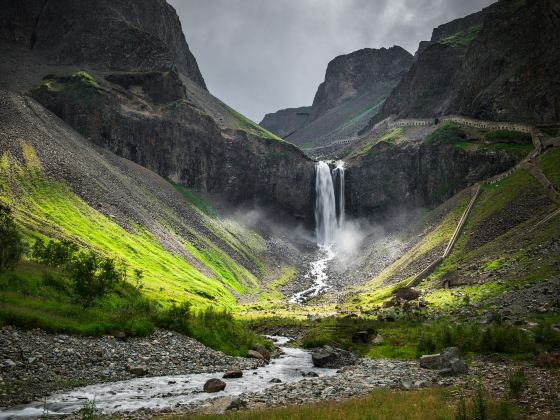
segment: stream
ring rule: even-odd
[[[311,354],[302,349],[286,347],[289,338],[278,336],[269,336],[284,353],[278,358],[272,359],[269,365],[250,371],[244,371],[243,377],[234,379],[224,379],[227,385],[224,391],[216,393],[206,393],[202,390],[205,382],[212,378],[220,378],[224,372],[139,378],[123,381],[106,383],[88,386],[52,395],[44,400],[21,406],[0,410],[0,419],[31,417],[41,416],[46,408],[49,415],[65,415],[78,411],[86,400],[95,401],[96,408],[105,413],[124,411],[132,411],[144,408],[158,409],[169,408],[218,397],[239,395],[243,393],[260,392],[275,385],[269,381],[275,377],[285,383],[297,382],[303,379],[302,373],[313,372],[320,376],[335,375],[336,369],[317,368],[312,365]]]

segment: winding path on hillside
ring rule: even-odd
[[[520,162],[509,170],[483,181],[483,183],[492,184],[507,177],[520,168],[527,169],[536,180],[541,184],[550,200],[560,205],[560,194],[539,167],[532,162],[543,154],[545,148],[560,147],[560,137],[553,138],[546,135],[537,127],[526,124],[501,122],[484,121],[460,116],[453,115],[440,118],[440,122],[454,122],[479,128],[509,130],[525,132],[530,134],[535,149]],[[442,263],[446,257],[450,255],[458,239],[479,194],[481,189],[480,182],[476,187],[471,200],[458,223],[450,240],[443,254],[410,280],[405,287],[415,287],[432,273],[438,265]],[[423,119],[406,119],[389,122],[387,127],[417,126],[428,125],[431,120]],[[529,232],[535,229],[560,214],[560,207],[541,219]]]

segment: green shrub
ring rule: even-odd
[[[10,208],[0,203],[0,271],[7,270],[13,270],[16,265],[20,260],[25,251],[25,247],[20,234],[14,221],[12,215]]]
[[[42,239],[38,238],[36,241],[31,250],[31,257],[36,261],[49,266],[57,268],[64,268],[71,262],[74,255],[78,250],[78,246],[74,242],[67,240],[58,241],[56,240],[50,240],[45,244]]]
[[[114,260],[110,258],[99,258],[94,252],[88,251],[79,253],[74,259],[71,270],[71,276],[73,283],[73,288],[80,300],[81,305],[85,308],[89,306],[96,300],[102,297],[115,288],[117,284],[121,279],[121,275],[115,264]]]
[[[516,397],[520,395],[526,384],[526,377],[523,370],[518,370],[512,374],[508,380],[509,388],[512,395]]]

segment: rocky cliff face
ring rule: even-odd
[[[205,84],[194,57],[190,51],[182,31],[179,19],[174,9],[163,0],[142,0],[131,2],[124,0],[98,0],[94,2],[63,0],[59,1],[39,0],[27,0],[25,1],[6,1],[0,12],[1,35],[3,39],[14,41],[31,49],[40,51],[48,57],[49,63],[64,65],[84,65],[115,70],[132,70],[147,71],[156,69],[169,70],[173,68],[205,89]]]
[[[278,112],[266,114],[260,124],[262,126],[281,137],[285,138],[292,134],[297,130],[305,125],[308,120],[311,109],[311,107],[300,107],[298,108],[289,108],[277,111]]]
[[[23,3],[13,0],[2,13],[1,20],[11,19],[11,29],[2,32],[3,38],[14,45],[12,51],[16,51],[18,45],[26,49],[16,61],[29,60],[35,70],[18,74],[11,67],[8,85],[20,85],[18,78],[27,78],[28,93],[94,143],[150,169],[162,176],[187,186],[221,194],[234,203],[254,202],[311,222],[313,217],[312,202],[314,169],[313,162],[295,147],[280,140],[248,120],[208,93],[193,56],[189,50],[174,9],[163,0],[117,1],[28,1]],[[26,18],[29,9],[35,12],[34,24],[30,24]]]
[[[481,119],[548,123],[560,120],[560,72],[560,52],[552,46],[560,44],[560,4],[555,0],[533,1],[507,1],[503,0],[479,12],[440,26],[434,30],[431,41],[421,43],[417,52],[414,65],[387,99],[380,113],[374,118],[373,123],[391,115],[401,118],[406,117],[433,117],[446,114],[456,113]]]
[[[431,117],[446,113],[454,93],[454,83],[460,70],[467,48],[473,37],[477,36],[483,21],[489,9],[484,10],[439,26],[433,30],[431,40],[421,42],[414,58],[414,64],[391,93],[383,105],[381,112],[374,119],[375,123],[393,114],[398,118],[417,117]]]
[[[396,46],[387,49],[364,49],[337,57],[328,64],[324,82],[319,86],[307,119],[295,132],[292,120],[285,117],[285,111],[267,115],[266,119],[260,123],[273,132],[291,133],[287,138],[290,142],[305,147],[324,146],[339,140],[355,136],[379,109],[379,105],[409,68],[413,59],[412,55],[400,47]]]
[[[324,82],[320,84],[314,99],[311,111],[310,120],[316,119],[327,111],[353,99],[375,88],[380,84],[393,82],[400,79],[407,71],[411,63],[412,56],[398,45],[387,49],[362,49],[349,54],[337,57],[328,64]]]
[[[466,53],[459,75],[455,83],[456,93],[449,111],[484,119],[543,123],[560,122],[560,51],[557,47],[560,43],[560,2],[552,0],[512,2],[503,1],[485,17],[483,28]]]
[[[417,143],[405,143],[398,145],[382,142],[370,150],[368,154],[350,160],[346,176],[346,202],[348,211],[358,216],[374,218],[378,220],[394,217],[400,211],[439,204],[467,186],[502,172],[516,164],[520,157],[503,152],[481,151],[472,152],[448,145]]]

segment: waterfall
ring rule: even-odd
[[[339,230],[343,226],[345,219],[345,167],[343,161],[338,161],[335,170],[338,171],[339,185],[339,201],[338,199],[339,207],[339,217],[338,224]]]
[[[319,161],[316,165],[316,196],[315,211],[316,231],[317,241],[319,245],[328,245],[333,243],[337,225],[336,214],[336,205],[334,189],[331,172],[327,163]]]

